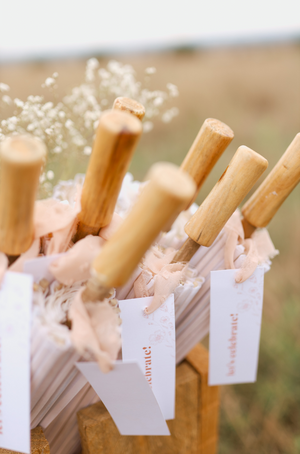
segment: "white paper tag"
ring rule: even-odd
[[[209,385],[215,385],[245,383],[256,382],[258,360],[263,300],[264,268],[258,267],[252,276],[245,283],[237,284],[234,278],[237,270],[211,271],[211,297],[210,320],[209,363]]]
[[[30,453],[30,328],[33,278],[29,275],[7,271],[1,284],[0,295],[0,447],[24,453]]]
[[[39,283],[41,279],[46,279],[51,284],[55,279],[52,273],[49,271],[49,267],[52,262],[64,254],[54,254],[56,255],[51,255],[28,260],[24,262],[23,267],[23,272],[32,275],[34,279],[34,282]]]
[[[174,296],[173,294],[168,297],[165,303],[152,314],[146,315],[144,312],[145,307],[150,305],[153,297],[131,299],[127,300],[119,301],[119,306],[121,310],[122,326],[122,349],[123,361],[136,360],[144,374],[154,394],[161,409],[163,415],[166,420],[174,419],[175,415],[175,376],[176,372],[175,351],[175,325],[174,302]]]
[[[113,370],[106,374],[102,373],[97,363],[91,362],[86,362],[76,363],[76,365],[89,382],[106,407],[113,419],[121,435],[171,435],[154,395],[137,363],[131,362],[116,361],[115,365]]]

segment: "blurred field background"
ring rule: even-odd
[[[188,150],[205,118],[214,117],[226,123],[234,130],[235,138],[218,163],[206,182],[198,198],[198,204],[204,199],[224,170],[237,148],[243,143],[269,159],[269,172],[300,129],[300,42],[291,44],[225,47],[221,48],[197,49],[185,47],[162,53],[131,54],[112,57],[118,61],[131,64],[136,69],[138,81],[143,78],[145,67],[157,67],[151,89],[165,89],[166,83],[171,82],[178,86],[180,96],[173,101],[181,113],[170,124],[156,123],[152,132],[143,135],[130,169],[136,179],[143,179],[147,170],[153,162],[164,160],[180,164]],[[300,452],[300,244],[300,187],[297,187],[268,227],[275,246],[280,250],[280,255],[274,259],[271,271],[265,277],[265,294],[259,368],[257,384],[222,387],[219,454],[295,454]],[[0,81],[11,86],[10,96],[25,100],[29,94],[44,94],[40,84],[55,71],[59,72],[58,84],[58,95],[63,96],[74,86],[82,82],[84,77],[85,59],[64,60],[38,61],[30,63],[3,64],[0,68]],[[72,163],[72,156],[59,173],[64,178],[72,178],[76,173],[85,171],[87,159]],[[96,56],[101,66],[105,66],[109,58]],[[7,117],[7,112],[0,112],[0,120]]]

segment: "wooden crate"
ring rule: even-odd
[[[218,433],[219,401],[219,388],[215,386],[209,387],[207,383],[208,377],[208,351],[199,343],[188,355],[186,359],[176,368],[176,419],[167,422],[172,436],[121,436],[112,419],[102,402],[97,403],[78,412],[77,416],[82,445],[82,454],[156,454],[160,452],[166,454],[215,454],[217,449]]]
[[[42,428],[39,426],[32,430],[31,431],[31,454],[50,454],[50,450],[49,445],[44,435]],[[0,454],[21,454],[23,453],[18,453],[15,451],[8,450],[0,448]]]
[[[207,385],[208,373],[208,351],[199,343],[188,355],[186,359],[176,369],[176,419],[167,422],[172,436],[121,436],[112,419],[102,402],[97,403],[78,412],[78,422],[82,445],[82,454],[156,454],[160,452],[164,454],[216,454],[218,437],[219,399],[219,387]],[[41,427],[37,427],[31,431],[31,454],[50,454],[50,449]],[[0,454],[21,454],[16,452],[0,448]]]

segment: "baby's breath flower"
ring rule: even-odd
[[[153,104],[157,107],[163,104],[164,100],[162,96],[160,96],[156,97],[153,101]]]
[[[143,131],[146,132],[150,132],[153,128],[153,123],[150,121],[145,121],[143,124]]]
[[[98,74],[100,78],[104,79],[108,79],[110,78],[110,74],[106,69],[102,68],[101,68],[98,70]]]
[[[73,140],[72,138],[72,143],[76,145],[77,147],[81,147],[85,145],[86,144],[86,140],[80,135],[78,134],[79,135],[74,135]]]
[[[6,84],[4,83],[0,83],[0,92],[3,92],[4,93],[9,91],[10,89],[10,87]]]
[[[167,86],[168,91],[169,89],[170,96],[175,97],[176,97],[180,94],[179,93],[177,86],[171,83],[168,83]]]
[[[49,77],[45,80],[44,84],[46,87],[50,87],[54,85],[55,83],[55,79],[51,77]]]
[[[95,79],[95,70],[99,65],[99,63],[97,59],[96,58],[92,58],[87,61],[86,70],[86,80],[90,82],[94,81]]]
[[[113,73],[120,73],[121,68],[121,64],[118,62],[114,60],[113,60],[109,61],[109,62],[107,66],[110,72],[111,71]]]
[[[17,107],[22,108],[24,106],[24,102],[17,98],[15,98],[14,101],[14,103]]]
[[[90,155],[92,151],[92,147],[88,146],[85,146],[83,150],[83,153],[87,156],[89,156]]]
[[[170,109],[163,114],[162,117],[162,121],[166,123],[169,123],[174,117],[178,115],[179,111],[179,109],[174,107],[175,108]]]
[[[54,100],[45,102],[42,96],[29,95],[24,102],[17,98],[13,101],[6,93],[10,90],[8,85],[0,82],[0,92],[5,94],[0,97],[0,107],[4,107],[13,103],[18,107],[16,115],[1,121],[0,140],[9,134],[23,134],[29,132],[44,141],[48,149],[47,165],[56,169],[60,168],[65,171],[65,166],[57,166],[63,159],[84,159],[91,154],[95,131],[98,126],[101,113],[104,108],[111,108],[116,97],[121,96],[131,98],[144,105],[146,112],[143,127],[145,133],[153,129],[153,119],[158,118],[167,123],[178,113],[178,109],[171,107],[169,103],[178,93],[177,87],[172,84],[167,84],[167,91],[156,90],[152,91],[137,80],[133,67],[113,60],[109,62],[105,68],[100,68],[98,60],[93,58],[87,61],[84,82],[75,87],[59,102]],[[51,186],[50,182],[61,176],[56,174],[49,167],[41,176],[41,183],[46,193]],[[55,92],[58,74],[53,72],[52,77],[48,77],[42,86],[49,91],[52,96]],[[150,67],[145,70],[145,83],[149,83],[150,77],[157,72],[155,67]]]
[[[51,109],[52,109],[53,105],[53,103],[52,102],[48,102],[44,104],[41,109],[45,112]]]
[[[46,175],[48,180],[52,180],[54,177],[54,172],[52,170],[48,170]]]
[[[2,98],[2,100],[5,104],[10,105],[12,101],[10,97],[11,96],[5,95],[3,95]]]
[[[15,116],[13,116],[9,118],[8,121],[13,124],[16,125],[18,122],[18,118]]]
[[[149,67],[147,68],[146,68],[145,72],[147,75],[151,75],[155,73],[156,73],[156,68],[154,67]]]
[[[69,119],[65,122],[65,126],[67,129],[71,129],[73,125],[73,121],[70,119]]]
[[[46,177],[45,173],[42,173],[39,179],[39,180],[41,184],[46,180]]]

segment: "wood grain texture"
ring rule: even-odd
[[[147,454],[161,452],[165,454],[179,454],[184,453],[197,454],[198,430],[198,404],[199,378],[197,373],[185,362],[178,367],[177,366],[176,377],[177,384],[176,389],[176,419],[167,422],[172,436],[121,436],[112,419],[102,403],[97,403],[92,406],[79,411],[77,415],[80,435],[82,443],[83,454],[108,454],[112,453],[117,454]]]
[[[244,217],[242,220],[242,222],[244,233],[245,239],[246,239],[250,238],[252,234],[253,234],[256,229],[256,227],[255,227],[248,222]]]
[[[176,212],[178,213],[191,197],[195,189],[195,184],[190,176],[171,163],[158,163],[151,168],[148,175],[149,181],[144,187],[136,203],[115,234],[104,245],[99,255],[92,264],[93,275],[97,277],[99,284],[106,288],[117,287],[125,284],[146,252],[170,217]],[[90,298],[97,298],[96,294]]]
[[[242,213],[247,222],[256,227],[266,227],[272,219],[282,204],[291,192],[300,181],[300,133],[298,133],[281,158],[263,182],[249,200],[245,204],[242,209]]]
[[[261,175],[266,169],[268,165],[268,161],[257,153],[245,146],[240,146],[225,171],[210,193],[192,217],[185,227],[185,231],[191,239],[199,244],[207,247],[211,245],[229,218],[233,213]]]
[[[219,393],[218,387],[208,387],[207,383],[208,367],[208,353],[202,345],[197,345],[188,356],[187,360],[182,362],[176,369],[176,419],[167,422],[172,436],[121,436],[118,431],[112,419],[102,403],[98,403],[79,411],[77,415],[79,428],[82,444],[82,454],[155,454],[159,453],[170,454],[216,454],[218,437]]]
[[[227,125],[216,119],[208,118],[204,122],[200,130],[182,164],[181,169],[187,172],[194,180],[197,186],[197,188],[193,198],[190,202],[188,206],[194,201],[202,186],[212,169],[225,150],[234,138],[234,133]]]
[[[152,454],[159,452],[167,454],[180,454],[185,453],[194,454],[198,454],[199,420],[199,405],[200,377],[186,361],[185,361],[176,368],[176,395],[175,406],[176,416],[174,420],[167,421],[171,436],[146,437],[149,439],[149,447],[148,452]]]
[[[176,253],[171,263],[179,263],[177,262],[185,263],[189,262],[198,249],[201,246],[190,238],[188,238],[182,246]]]
[[[130,113],[136,117],[140,120],[142,120],[145,114],[145,109],[143,105],[132,99],[125,97],[120,97],[116,98],[113,105],[113,109],[121,110]]]
[[[79,224],[75,242],[89,234],[97,234],[101,228],[109,224],[112,218],[116,202],[121,188],[122,182],[129,165],[140,136],[142,132],[142,126],[140,121],[132,115],[127,112],[118,110],[111,110],[105,112],[101,115],[92,152],[83,187],[81,201],[81,211],[79,214]]]
[[[189,353],[186,358],[189,364],[192,365],[201,377],[200,390],[201,399],[199,405],[199,410],[200,438],[199,436],[200,450],[201,454],[212,454],[216,453],[218,438],[219,412],[220,400],[219,386],[208,386],[209,354],[203,345],[197,344]]]
[[[31,430],[31,454],[50,454],[50,449],[49,444],[46,439],[42,429],[40,426],[37,427]],[[22,454],[15,451],[14,451],[3,449],[0,448],[0,454]]]
[[[1,163],[0,178],[0,250],[5,253],[12,256],[16,256],[28,250],[32,243],[34,235],[34,228],[33,221],[34,207],[41,169],[46,157],[46,147],[41,141],[31,136],[23,135],[10,137],[6,139],[1,143],[0,150]]]

